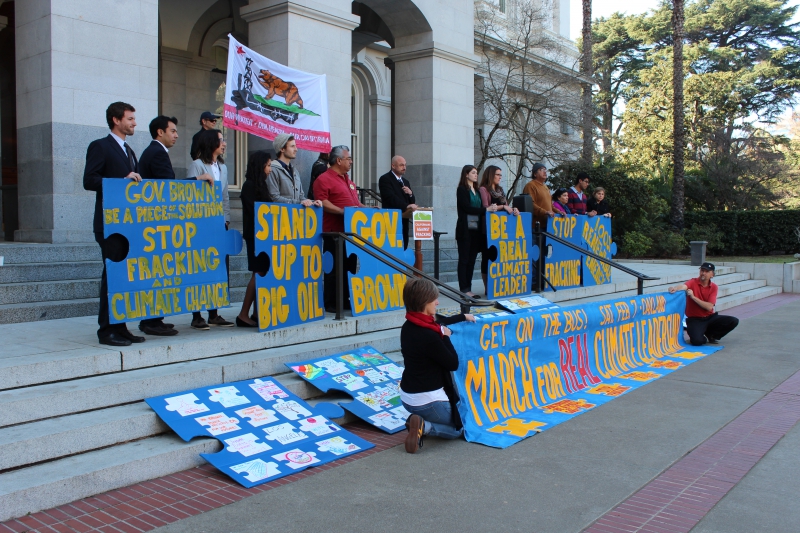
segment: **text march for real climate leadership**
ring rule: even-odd
[[[682,322],[686,296],[683,292],[674,294],[661,293],[490,318],[474,323],[463,322],[452,326],[452,341],[459,355],[459,368],[453,375],[460,395],[459,409],[468,441],[503,448],[585,412],[717,351],[721,346],[687,346],[683,339]]]
[[[213,187],[205,182],[192,180],[144,180],[140,182],[126,179],[104,178],[103,186],[104,237],[118,241],[116,248],[129,250],[125,256],[106,259],[110,323],[118,323],[229,306],[229,291],[225,255],[237,255],[242,247],[242,236],[237,230],[226,230],[223,210],[221,185],[217,183]]]

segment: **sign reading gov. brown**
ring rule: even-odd
[[[241,234],[235,230],[226,231],[225,227],[220,184],[210,185],[200,181],[166,180],[145,180],[140,182],[116,179],[103,179],[104,234],[105,238],[127,241],[127,256],[106,259],[110,323],[117,323],[229,306],[229,290],[225,256],[238,254],[242,246]]]

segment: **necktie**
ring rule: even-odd
[[[128,157],[129,162],[129,166],[132,173],[136,171],[136,164],[135,157],[132,150],[128,144],[124,143],[126,153]]]

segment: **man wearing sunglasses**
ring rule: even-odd
[[[736,317],[720,315],[714,311],[719,287],[711,281],[715,273],[715,265],[706,261],[700,267],[699,277],[668,289],[671,294],[677,291],[686,291],[686,329],[692,345],[699,346],[707,343],[716,345],[720,339],[737,327],[739,321]]]
[[[206,130],[216,129],[217,120],[221,117],[209,111],[206,111],[201,114],[200,121],[201,129],[193,136],[190,151],[191,160],[193,161],[199,158],[198,149],[199,138],[201,133]]]

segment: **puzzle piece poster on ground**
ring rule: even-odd
[[[611,224],[611,218],[600,216],[593,217],[580,217],[580,231],[582,246],[589,251],[606,259],[611,259],[616,253],[616,243],[612,243]],[[593,258],[583,255],[582,281],[584,286],[592,286],[612,283],[612,267]]]
[[[719,350],[720,346],[687,346],[683,339],[682,319],[685,303],[685,295],[662,293],[505,316],[474,323],[453,324],[451,339],[459,355],[459,369],[453,374],[461,398],[458,406],[468,441],[504,448],[594,408]]]
[[[339,405],[365,421],[389,433],[395,433],[404,429],[405,420],[409,414],[402,405],[399,395],[399,384],[403,368],[398,366],[391,360],[370,346],[367,346],[350,351],[301,362],[285,363],[289,368],[305,380],[324,392],[336,390],[349,394],[356,401],[344,403],[339,401]]]
[[[264,254],[268,260],[264,262],[268,268],[264,276],[256,275],[256,288],[259,330],[263,331],[281,328],[324,319],[323,292],[323,273],[332,269],[332,258],[330,254],[322,251],[322,207],[304,207],[298,204],[256,203],[255,244],[255,255]]]
[[[579,252],[554,241],[546,241],[546,245],[551,253],[545,259],[545,276],[556,290],[581,287],[582,281],[582,261],[583,255]],[[583,240],[580,230],[582,226],[579,221],[588,217],[576,216],[558,216],[549,218],[547,226],[547,232],[573,244],[583,248]],[[546,291],[553,292],[551,286],[544,282]]]
[[[348,271],[352,314],[355,316],[404,308],[402,293],[405,285],[406,275],[376,259],[356,246],[346,243],[346,255],[351,259],[347,263],[357,265],[355,272]],[[402,230],[401,211],[393,209],[345,208],[345,232],[354,234],[383,250],[391,256],[408,264],[413,264],[413,249],[404,249]]]
[[[374,445],[342,428],[329,419],[342,417],[344,412],[340,407],[325,402],[311,406],[273,380],[265,378],[198,388],[193,390],[151,398],[145,400],[161,419],[185,441],[201,436],[210,436],[218,439],[223,445],[223,450],[213,454],[200,454],[205,460],[245,487],[251,487],[370,448]]]
[[[492,299],[526,295],[531,292],[531,262],[538,259],[538,247],[533,243],[532,232],[532,214],[523,211],[516,216],[505,213],[486,213],[487,252],[489,258],[487,298]]]
[[[110,323],[117,323],[226,307],[229,303],[228,275],[225,258],[240,253],[242,246],[242,236],[237,230],[226,230],[223,209],[221,184],[212,186],[199,180],[148,180],[139,181],[105,178],[103,182],[104,238],[119,241],[120,248],[129,250],[125,256],[106,259]]]

